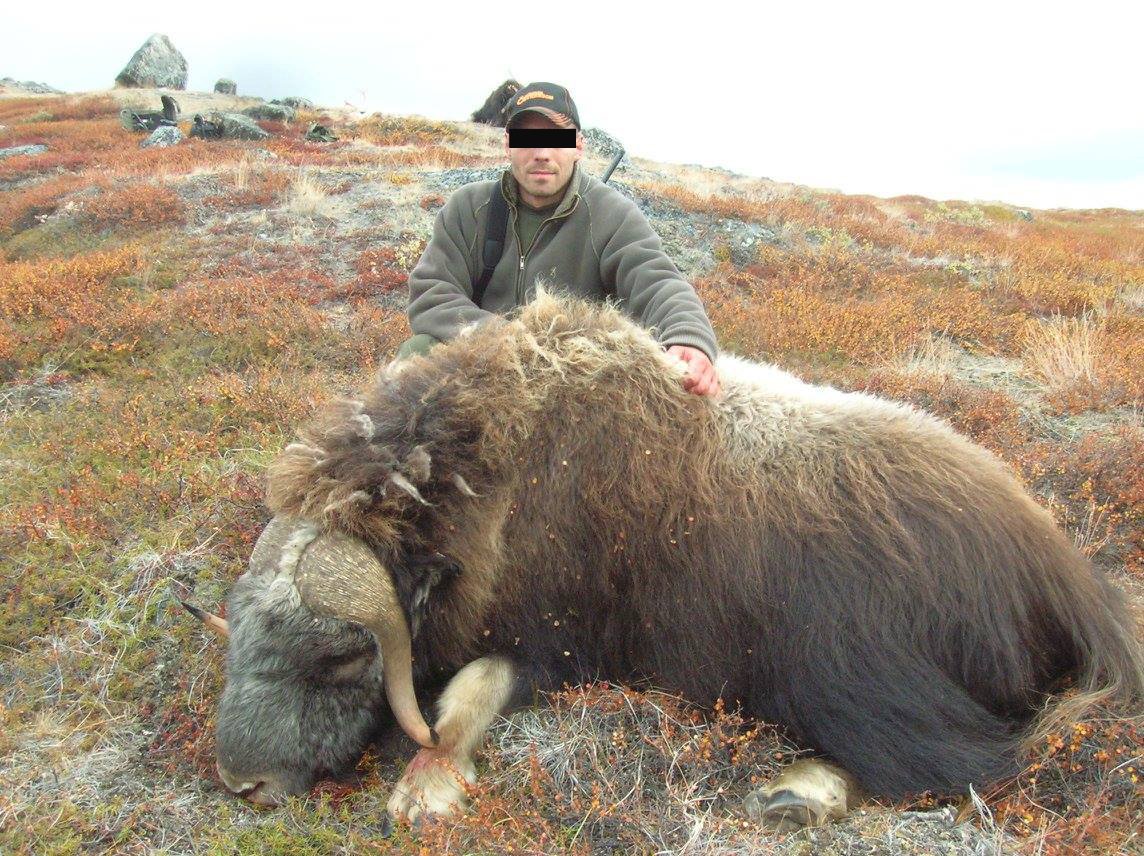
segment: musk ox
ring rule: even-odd
[[[759,719],[783,725],[830,761],[797,767],[747,799],[749,814],[813,825],[843,814],[856,793],[957,792],[1015,771],[1020,741],[1100,700],[1138,704],[1144,692],[1144,655],[1120,593],[1095,571],[997,458],[928,414],[902,404],[804,383],[777,368],[727,356],[717,360],[723,393],[716,401],[684,392],[681,366],[617,309],[542,295],[511,320],[495,319],[420,358],[385,368],[361,400],[332,403],[285,449],[270,470],[268,501],[274,513],[229,601],[227,679],[217,719],[218,768],[228,788],[267,804],[353,766],[387,711],[422,746],[388,801],[390,814],[410,819],[463,806],[463,779],[474,780],[472,752],[497,714],[541,691],[586,680],[647,681],[708,706],[721,698]],[[424,721],[416,699],[443,685],[433,728]],[[1067,676],[1077,683],[1077,696],[1044,709],[1050,695]]]
[[[481,108],[471,114],[471,121],[501,127],[506,126],[508,101],[520,88],[521,84],[513,79],[508,79],[493,91],[487,98]]]

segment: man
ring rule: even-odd
[[[720,390],[712,363],[717,353],[715,335],[696,293],[663,251],[660,240],[632,200],[580,170],[584,141],[578,112],[566,88],[540,81],[520,88],[510,103],[503,144],[511,166],[498,180],[510,213],[503,254],[478,305],[473,300],[473,283],[483,269],[482,257],[491,194],[498,181],[477,182],[456,190],[438,215],[432,237],[409,277],[410,297],[408,313],[414,335],[398,352],[399,360],[456,336],[462,327],[527,303],[534,295],[538,277],[577,296],[598,299],[614,297],[627,313],[653,332],[659,342],[688,366],[684,387],[694,394],[712,396]],[[525,131],[544,142],[556,129],[575,130],[575,145],[513,146],[514,131]]]

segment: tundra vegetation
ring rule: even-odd
[[[739,809],[743,796],[803,749],[732,710],[703,712],[647,688],[571,687],[495,726],[466,817],[382,838],[385,799],[413,745],[395,734],[365,756],[356,783],[328,783],[272,812],[258,812],[225,792],[215,777],[212,717],[223,682],[222,650],[176,607],[171,581],[204,606],[221,604],[265,523],[264,468],[323,402],[359,389],[410,332],[402,314],[404,282],[459,171],[500,167],[499,130],[470,124],[301,110],[293,123],[261,123],[275,135],[263,142],[189,140],[169,149],[142,149],[117,119],[125,95],[0,97],[0,148],[43,143],[47,152],[0,159],[0,850],[6,853],[655,852],[721,853],[835,851],[1109,853],[1139,850],[1144,816],[1142,720],[1109,710],[1049,735],[1023,759],[1023,772],[962,803],[923,793],[899,804],[871,804],[836,826],[782,836],[759,829]],[[635,159],[612,179],[639,201],[679,265],[700,291],[725,349],[781,365],[807,379],[914,403],[942,417],[1004,459],[1082,548],[1141,607],[1144,591],[1144,213],[1116,210],[1023,212],[1009,205],[854,196]],[[337,129],[336,144],[309,143],[301,137],[315,120]]]

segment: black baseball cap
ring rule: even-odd
[[[521,87],[512,97],[509,103],[509,111],[506,121],[506,127],[510,127],[517,118],[529,111],[540,113],[562,127],[581,129],[577,108],[566,88],[549,82],[534,82]]]

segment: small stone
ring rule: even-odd
[[[183,135],[177,127],[169,126],[164,126],[155,129],[141,144],[142,148],[161,147],[168,147],[176,145],[182,141]]]

